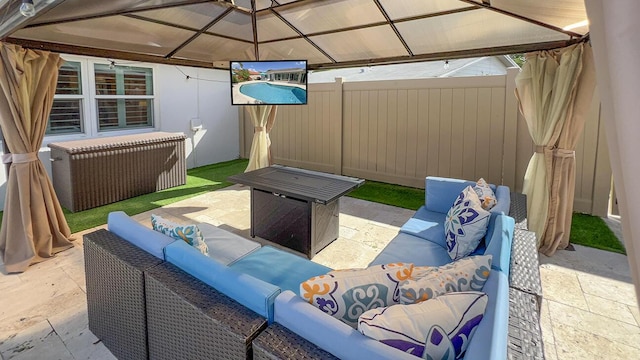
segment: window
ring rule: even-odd
[[[100,132],[135,130],[154,128],[154,110],[153,69],[149,67],[119,66],[98,63],[90,59],[85,59],[71,55],[65,55],[65,61],[59,70],[57,85],[52,108],[45,135],[74,137],[78,135],[95,136]]]
[[[57,85],[52,108],[49,118],[46,134],[59,134],[80,133],[84,132],[83,115],[83,102],[81,74],[80,62],[65,62],[59,70]]]
[[[98,131],[136,128],[153,126],[153,80],[152,69],[135,67],[119,66],[111,66],[100,64],[94,64],[96,96],[95,94],[98,122]]]

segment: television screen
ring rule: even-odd
[[[295,60],[291,61],[234,61],[230,62],[231,92],[232,105],[258,105],[262,104],[273,105],[300,105],[307,104],[307,62],[303,60]]]

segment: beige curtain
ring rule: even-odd
[[[42,261],[60,251],[70,248],[74,245],[69,241],[70,231],[45,169],[38,157],[52,105],[58,74],[58,69],[62,63],[59,55],[37,50],[27,50],[12,44],[0,43],[0,85],[2,93],[0,97],[0,125],[8,148],[12,155],[8,157],[11,162],[7,181],[5,206],[0,234],[0,252],[7,272],[23,272],[32,264]]]
[[[254,134],[251,147],[248,166],[245,171],[246,172],[270,166],[272,163],[270,147],[271,144],[269,134],[274,124],[277,111],[277,106],[271,105],[246,106],[246,108],[250,115],[254,126]]]
[[[575,181],[575,147],[584,126],[585,116],[592,98],[595,85],[595,76],[591,47],[582,43],[558,50],[544,51],[527,54],[525,64],[521,72],[516,78],[516,93],[531,136],[536,146],[536,150],[529,163],[524,180],[524,191],[528,199],[528,228],[538,235],[540,251],[550,256],[558,249],[563,249],[568,246],[573,208]]]

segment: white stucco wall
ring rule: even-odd
[[[187,136],[185,144],[187,159],[187,167],[191,168],[239,158],[239,123],[237,107],[231,107],[229,76],[228,71],[131,62],[127,61],[120,64],[152,68],[154,72],[154,128],[104,132],[95,131],[96,116],[95,106],[86,100],[84,106],[84,116],[90,120],[84,134],[45,136],[39,155],[51,178],[51,166],[48,143],[157,131],[182,132]],[[62,55],[64,59],[82,62],[83,81],[89,83],[92,78],[89,73],[93,68],[94,63],[110,64],[108,59]],[[4,209],[6,174],[4,166],[0,166],[0,209]],[[192,118],[195,124],[201,124],[202,128],[197,131],[191,131]],[[3,148],[0,143],[0,154]],[[117,66],[119,60],[114,60]]]
[[[496,57],[484,57],[473,63],[461,68],[450,76],[462,77],[469,76],[506,75],[506,66]]]
[[[227,71],[181,67],[182,72],[190,76],[189,80],[174,66],[159,66],[156,77],[158,93],[160,131],[177,132],[184,132],[187,137],[186,143],[187,165],[190,168],[239,158],[239,129],[237,108],[231,106],[229,76]],[[202,130],[192,131],[192,121],[194,125],[202,124]]]

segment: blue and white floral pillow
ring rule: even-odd
[[[314,277],[300,284],[300,296],[311,304],[328,314],[355,328],[356,329],[359,316],[368,310],[380,307],[384,307],[399,303],[399,284],[405,280],[410,278],[413,267],[412,263],[390,263],[392,264],[376,265],[364,269],[344,270],[332,271],[324,275]]]
[[[483,318],[489,296],[481,292],[457,292],[443,295],[434,299],[411,305],[397,305],[370,310],[361,315],[358,324],[358,330],[363,334],[402,351],[427,359],[458,359],[462,358],[477,327]]]
[[[197,249],[206,256],[209,256],[209,252],[207,244],[204,242],[204,238],[197,225],[183,225],[172,222],[152,213],[151,218],[151,222],[153,230],[160,232],[175,239],[184,241]]]
[[[481,177],[476,183],[474,187],[475,192],[478,196],[482,206],[487,211],[494,207],[497,203],[497,199],[494,192],[486,181]]]
[[[488,222],[490,217],[490,213],[483,209],[477,194],[471,186],[467,186],[459,195],[448,212],[444,224],[447,250],[451,259],[456,260],[466,256],[474,251],[486,233]]]
[[[475,291],[481,291],[490,274],[492,255],[478,255],[476,256],[470,256],[439,267],[433,267],[431,271],[420,276],[422,277],[416,278],[414,269],[414,277],[400,284],[400,304],[412,304],[422,302],[450,292]]]

